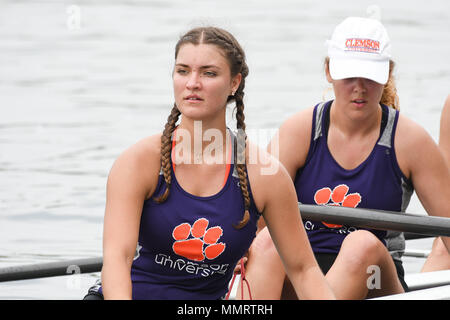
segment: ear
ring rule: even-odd
[[[233,78],[231,84],[232,92],[236,92],[239,87],[240,84],[242,79],[242,75],[243,74],[239,73],[234,77]]]

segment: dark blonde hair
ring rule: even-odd
[[[239,176],[241,190],[244,200],[244,212],[242,220],[235,227],[239,229],[245,226],[250,218],[249,210],[250,206],[250,197],[248,189],[248,182],[245,167],[245,158],[246,140],[245,127],[244,104],[243,100],[244,96],[245,80],[249,72],[245,59],[245,54],[242,48],[235,38],[228,32],[222,29],[215,27],[199,27],[191,30],[181,37],[175,47],[175,59],[177,58],[180,48],[185,44],[209,44],[217,46],[229,64],[231,76],[234,77],[240,73],[242,77],[240,84],[234,95],[228,96],[227,103],[235,100],[238,135],[237,140],[238,141],[236,153],[237,159],[235,166]],[[171,158],[172,144],[172,135],[175,129],[180,113],[176,104],[174,104],[161,137],[161,162],[162,170],[166,184],[166,188],[163,194],[155,199],[156,202],[161,203],[167,200],[170,192],[169,189],[172,182],[171,170],[172,162]]]
[[[380,103],[384,104],[396,110],[400,110],[399,102],[399,98],[397,92],[395,81],[393,73],[395,66],[395,62],[391,60],[389,62],[389,73],[388,80],[384,87]],[[329,64],[330,58],[326,57],[324,63],[325,69],[329,72]]]

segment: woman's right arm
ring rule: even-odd
[[[448,165],[450,169],[450,95],[448,95],[443,108],[441,116],[440,124],[439,147],[444,155],[444,156]]]
[[[130,273],[138,239],[140,221],[143,203],[154,191],[157,182],[160,164],[159,136],[152,136],[141,141],[131,147],[118,157],[114,163],[110,172],[107,183],[105,216],[104,221],[103,246],[102,288],[105,299],[132,299],[132,287]]]

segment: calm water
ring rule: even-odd
[[[248,1],[141,1],[133,0],[109,1],[32,1],[0,0],[0,176],[0,267],[60,260],[100,256],[102,248],[102,222],[104,210],[106,177],[114,160],[123,149],[144,137],[161,130],[173,102],[171,80],[174,46],[179,36],[193,26],[213,24],[229,30],[238,38],[247,53],[250,73],[246,86],[246,121],[249,133],[274,130],[290,115],[319,101],[328,87],[321,67],[326,53],[324,42],[330,35],[335,25],[349,15],[379,14],[393,41],[393,53],[397,66],[396,76],[402,112],[419,122],[437,142],[440,112],[450,84],[450,4],[449,0],[409,1],[278,1],[276,5],[270,0]],[[77,299],[94,280],[97,275],[84,275],[78,278],[68,277],[4,283],[0,284],[0,299]],[[407,259],[407,271],[418,272],[424,260]],[[413,213],[425,213],[415,197],[407,211]],[[408,245],[417,248],[430,248],[430,240],[412,242]],[[254,135],[258,143],[264,146],[269,136]]]

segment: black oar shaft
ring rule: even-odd
[[[32,279],[46,277],[68,275],[73,274],[97,272],[101,270],[102,266],[102,257],[96,258],[80,259],[57,262],[19,266],[8,267],[0,269],[0,282],[17,280]]]
[[[341,207],[333,207],[310,205],[299,204],[300,213],[303,219],[310,219],[314,221],[324,221],[328,223],[338,224],[366,228],[385,230],[391,230],[414,233],[433,236],[450,236],[450,218],[428,216],[386,211]]]
[[[431,238],[435,236],[429,235],[418,234],[416,233],[404,232],[405,241],[406,240],[415,240],[420,239]]]
[[[303,219],[309,219],[315,221],[324,221],[329,223],[346,225],[351,226],[384,230],[392,230],[406,232],[428,236],[450,236],[450,218],[434,217],[395,212],[353,208],[339,207],[333,207],[299,204],[299,208]],[[88,273],[101,271],[102,265],[102,257],[96,258],[82,259],[31,265],[9,267],[0,269],[0,282],[18,280],[67,275],[77,273]]]

